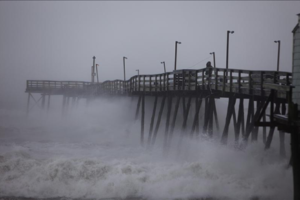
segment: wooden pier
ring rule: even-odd
[[[183,119],[181,129],[185,131],[189,129],[191,135],[202,132],[212,137],[214,128],[219,128],[218,118],[215,99],[224,98],[228,99],[226,119],[221,139],[222,143],[226,144],[228,139],[228,131],[231,121],[233,121],[236,143],[242,137],[244,141],[248,141],[250,135],[253,142],[258,139],[258,126],[271,127],[268,136],[264,127],[263,139],[267,150],[270,147],[276,124],[274,118],[274,114],[280,114],[285,115],[291,87],[292,74],[288,72],[266,71],[259,71],[232,69],[228,70],[220,68],[204,69],[194,70],[187,69],[152,75],[140,75],[134,76],[126,81],[120,80],[106,81],[101,83],[97,83],[74,81],[63,81],[27,80],[26,91],[28,94],[28,111],[29,109],[29,102],[33,93],[37,93],[41,94],[42,108],[45,103],[45,97],[48,96],[48,107],[49,107],[51,95],[63,95],[63,106],[68,102],[70,97],[77,98],[100,97],[104,95],[137,96],[138,100],[136,111],[136,119],[141,113],[141,142],[144,143],[145,132],[144,128],[145,116],[145,101],[147,96],[154,96],[155,98],[151,115],[151,120],[148,138],[148,142],[154,144],[161,122],[162,115],[166,107],[167,116],[165,128],[165,138],[172,136],[176,123],[180,105],[182,106],[182,113]],[[204,121],[202,131],[199,126],[199,114],[201,106],[205,108],[204,113]],[[245,100],[248,100],[248,108],[247,117],[244,116]],[[270,111],[270,115],[268,122],[265,113],[267,106]],[[189,112],[193,103],[196,109],[194,113]],[[282,144],[280,152],[285,156],[284,144]],[[263,123],[257,121],[262,112]],[[193,123],[187,128],[187,122],[189,118]],[[158,105],[159,109],[156,124],[155,121]],[[239,103],[237,113],[234,106]],[[209,69],[213,73],[207,73]],[[284,132],[282,138],[284,141]],[[176,102],[174,106],[172,102]]]

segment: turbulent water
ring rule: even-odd
[[[59,106],[48,113],[35,110],[27,117],[24,111],[0,109],[0,199],[39,198],[58,199],[219,199],[276,199],[280,200],[292,199],[292,170],[287,168],[288,159],[279,159],[278,145],[273,145],[271,149],[264,152],[262,142],[250,145],[244,150],[237,150],[231,145],[226,146],[219,144],[219,140],[209,140],[202,138],[189,138],[179,139],[174,137],[171,145],[168,149],[164,148],[162,135],[161,131],[154,146],[140,145],[140,121],[134,121],[135,104],[117,99],[96,101],[87,106],[81,101],[78,106],[70,107],[67,115],[62,116]],[[149,119],[147,119],[146,131],[148,129]]]

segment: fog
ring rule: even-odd
[[[9,196],[43,198],[56,198],[61,197],[79,199],[127,198],[154,199],[181,199],[202,198],[227,199],[252,199],[256,197],[260,199],[292,199],[292,183],[291,168],[287,168],[288,159],[281,159],[279,155],[277,134],[270,150],[264,152],[261,139],[256,143],[249,144],[245,150],[239,150],[234,147],[233,139],[227,146],[219,144],[220,138],[210,139],[203,137],[179,137],[182,133],[179,128],[175,132],[171,144],[167,150],[163,145],[164,125],[161,126],[156,142],[154,146],[140,145],[140,120],[134,121],[135,102],[129,99],[109,99],[95,100],[86,105],[86,101],[80,101],[62,117],[60,109],[52,109],[48,112],[42,112],[37,108],[33,110],[28,117],[24,119],[25,113],[1,111],[0,174],[0,196]],[[149,120],[146,120],[146,134],[149,129]],[[163,117],[162,124],[166,121]]]
[[[227,30],[235,31],[230,37],[229,68],[276,70],[277,62],[277,45],[273,40],[281,40],[280,71],[291,71],[292,55],[292,29],[296,26],[300,3],[295,1],[283,1],[243,2],[235,1],[229,2],[181,1],[167,2],[158,1],[152,2],[95,1],[89,2],[26,1],[0,1],[0,75],[1,107],[24,107],[27,98],[24,93],[26,80],[75,80],[90,81],[90,70],[92,63],[92,57],[96,55],[96,61],[99,65],[99,77],[100,81],[123,78],[123,56],[127,56],[126,65],[126,73],[127,79],[136,74],[136,69],[140,69],[140,74],[153,74],[163,72],[163,65],[159,63],[165,60],[167,71],[172,71],[174,67],[174,55],[175,41],[183,42],[178,47],[178,54],[177,69],[183,69],[191,68],[196,69],[203,68],[208,60],[213,61],[208,52],[216,52],[216,67],[225,68],[226,50],[226,38]]]
[[[197,69],[204,68],[207,61],[213,61],[210,52],[216,52],[216,67],[225,69],[227,29],[235,31],[230,37],[229,68],[259,70],[277,70],[277,45],[274,40],[281,40],[280,71],[292,71],[292,30],[297,24],[300,2],[293,1],[244,1],[213,2],[199,1],[143,1],[74,1],[0,1],[0,190],[0,197],[9,196],[44,198],[130,198],[135,197],[149,199],[203,198],[230,199],[292,199],[292,180],[291,169],[287,167],[289,156],[289,138],[286,139],[287,158],[280,158],[278,135],[276,131],[270,150],[264,151],[260,133],[258,142],[249,144],[246,149],[237,149],[234,144],[234,132],[230,126],[228,146],[221,145],[219,136],[222,132],[227,104],[227,100],[216,100],[221,130],[214,130],[214,138],[198,137],[182,137],[180,115],[170,147],[165,148],[163,141],[165,118],[163,118],[155,145],[140,144],[140,120],[134,120],[136,99],[103,97],[87,102],[84,98],[69,106],[67,113],[62,114],[62,96],[52,96],[49,112],[34,106],[26,117],[26,80],[90,81],[91,74],[92,56],[96,56],[96,62],[99,66],[99,78],[101,82],[107,80],[123,79],[123,56],[127,56],[126,65],[126,78],[136,75],[137,68],[143,74],[155,74],[163,72],[163,66],[160,62],[165,60],[167,71],[174,70],[174,57],[175,41],[179,41],[178,50],[177,69]],[[147,140],[152,107],[151,98],[146,99],[145,140]]]

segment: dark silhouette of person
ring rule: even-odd
[[[209,82],[212,74],[212,70],[213,68],[210,61],[206,63],[206,75],[208,76],[208,80]]]

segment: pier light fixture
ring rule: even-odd
[[[229,34],[233,34],[235,32],[233,31],[228,30],[227,33],[227,42],[226,57],[226,80],[228,76],[228,68],[229,54]]]
[[[278,49],[277,62],[277,71],[279,71],[280,55],[280,49],[281,41],[279,40],[277,40],[273,42],[278,43]]]
[[[127,59],[127,57],[123,57],[123,62],[124,76],[124,81],[126,81],[125,67],[125,59]]]
[[[174,66],[174,70],[176,70],[177,60],[177,44],[181,44],[181,42],[177,41],[175,41],[175,59]]]
[[[160,63],[164,65],[164,73],[166,73],[165,61],[163,61]]]

